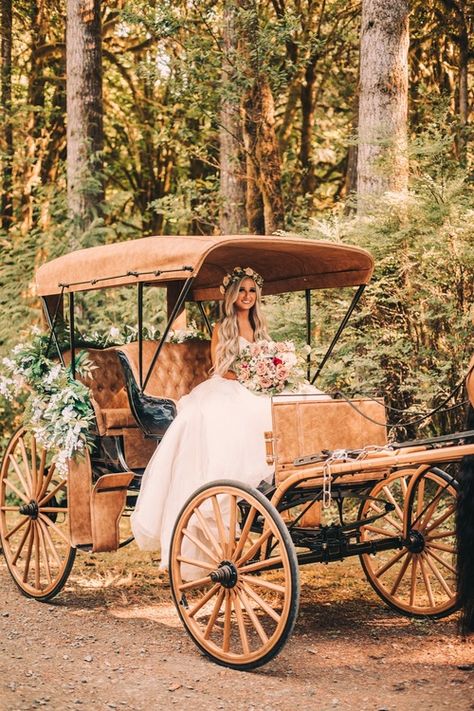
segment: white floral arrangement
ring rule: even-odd
[[[174,330],[170,329],[167,338],[167,342],[176,343],[182,343],[188,340],[207,340],[208,336],[203,332],[199,330],[195,322],[191,321],[186,329],[178,329]]]
[[[81,382],[73,378],[70,366],[64,367],[59,363],[53,361],[44,355],[49,339],[35,330],[31,342],[19,344],[13,349],[10,357],[2,359],[0,369],[0,395],[8,401],[13,401],[22,391],[27,390],[27,397],[24,418],[24,424],[34,435],[38,442],[53,453],[52,459],[61,473],[67,473],[67,461],[84,452],[92,443],[92,425],[94,421],[94,413],[90,400],[90,390]],[[89,375],[92,367],[84,352],[76,357],[76,372],[83,376]]]
[[[275,395],[285,390],[289,392],[298,392],[303,385],[307,386],[308,382],[305,377],[304,358],[310,351],[309,347],[304,348],[298,355],[293,341],[283,341],[279,342],[262,340],[248,345],[242,349],[233,366],[239,382],[251,391],[258,394]]]

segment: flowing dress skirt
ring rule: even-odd
[[[274,469],[266,463],[264,432],[271,430],[271,398],[264,395],[255,395],[235,380],[230,380],[214,375],[179,401],[177,414],[146,468],[136,506],[131,518],[132,530],[139,547],[145,550],[161,549],[161,567],[166,568],[168,564],[170,541],[174,525],[180,510],[187,499],[199,486],[216,479],[234,479],[255,487],[264,479],[270,479]],[[193,557],[199,557],[199,551],[188,552]]]

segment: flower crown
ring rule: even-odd
[[[250,267],[243,268],[241,267],[235,267],[231,273],[226,274],[220,287],[221,292],[223,295],[232,283],[240,281],[245,278],[251,278],[261,289],[263,286],[264,278]]]

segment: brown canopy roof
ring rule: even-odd
[[[232,236],[167,236],[149,237],[75,251],[46,263],[38,269],[36,276],[37,293],[42,296],[59,294],[64,286],[66,291],[81,291],[123,285],[135,284],[140,281],[165,285],[170,282],[187,278],[191,275],[195,277],[191,294],[195,300],[222,299],[219,288],[225,274],[237,266],[250,266],[263,276],[265,281],[263,293],[270,294],[314,288],[363,285],[369,282],[373,269],[373,257],[363,249],[343,244],[290,237],[236,235]]]

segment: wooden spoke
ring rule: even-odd
[[[40,543],[41,553],[42,551],[42,557],[44,561],[45,565],[46,573],[48,579],[48,583],[51,585],[53,581],[48,553],[47,550],[43,531],[42,524],[37,525],[37,531]]]
[[[278,566],[284,562],[280,556],[277,556],[272,558],[261,560],[255,562],[247,565],[240,568],[240,573],[245,573],[260,572],[263,570],[275,565]]]
[[[20,528],[26,524],[29,519],[25,517],[24,516],[14,527],[14,528],[9,531],[5,536],[5,540],[7,540],[17,532]],[[19,509],[15,509],[13,510],[17,510]]]
[[[407,493],[408,487],[407,481],[406,477],[402,476],[399,479],[399,481],[403,496],[405,498]]]
[[[221,545],[222,550],[225,551],[227,544],[227,535],[225,529],[224,523],[222,518],[222,514],[218,500],[217,501],[217,496],[213,496],[211,500],[214,513],[215,519],[218,529]]]
[[[386,530],[370,524],[366,525],[364,525],[364,530],[367,531],[375,533],[382,536],[388,537],[392,537],[394,533],[391,533]]]
[[[11,561],[13,566],[15,566],[17,561],[19,558],[23,549],[24,545],[31,530],[31,519],[25,519],[25,522],[27,522],[27,527],[23,533],[22,537],[18,545],[18,547]]]
[[[36,490],[38,494],[38,499],[40,494],[43,487],[44,471],[45,471],[47,455],[47,450],[43,447],[40,458],[40,463],[39,467],[37,471],[37,475]],[[50,468],[55,467],[53,463]]]
[[[430,551],[429,555],[437,561],[437,562],[448,570],[454,575],[456,575],[456,570],[454,566],[449,563],[432,551]]]
[[[217,583],[205,594],[201,598],[188,612],[189,617],[193,618],[202,607],[217,593],[220,587]]]
[[[36,589],[40,589],[40,545],[39,540],[38,529],[35,521],[33,521],[34,542],[35,556],[35,585]]]
[[[36,439],[34,435],[30,435],[31,449],[31,491],[36,490],[36,483],[38,479],[37,460],[37,456]]]
[[[439,569],[433,561],[431,555],[424,553],[423,558],[426,562],[446,593],[450,597],[454,597],[455,593],[449,586]]]
[[[67,484],[67,479],[63,479],[57,483],[47,494],[42,496],[42,498],[39,498],[39,506],[42,507],[50,501],[55,495],[59,491],[66,488]]]
[[[229,532],[229,536],[227,549],[226,554],[226,558],[230,558],[232,554],[235,547],[235,535],[237,512],[237,498],[233,495],[229,495],[230,515]]]
[[[250,654],[250,648],[248,638],[245,627],[245,623],[243,617],[243,615],[239,598],[236,592],[233,589],[231,592],[232,596],[232,600],[236,616],[239,633],[242,645],[243,653],[246,654]]]
[[[418,489],[417,496],[418,496],[415,516],[415,520],[418,521],[422,513],[424,505],[425,478],[421,478],[418,484]]]
[[[236,593],[243,605],[261,641],[265,644],[268,642],[268,637],[252,607],[252,606],[244,590],[240,587],[236,588]]]
[[[245,582],[251,585],[255,585],[258,587],[262,587],[275,592],[281,593],[285,594],[285,587],[281,585],[272,582],[264,579],[258,576],[254,576],[250,575],[240,574],[240,580]]]
[[[68,507],[45,507],[41,506],[40,509],[42,513],[64,513],[68,511]]]
[[[439,526],[448,518],[455,513],[456,506],[454,505],[448,509],[445,513],[433,521],[430,525],[425,528],[425,534],[430,532]]]
[[[34,540],[34,529],[33,524],[34,523],[30,522],[29,532],[28,543],[25,561],[25,565],[23,573],[23,577],[22,579],[25,584],[27,581],[29,572],[33,546]]]
[[[371,502],[371,509],[375,511],[377,514],[381,514],[386,522],[391,524],[396,531],[401,532],[402,530],[402,524],[394,520],[390,514],[385,513],[385,510]]]
[[[183,529],[182,533],[196,546],[202,550],[209,558],[219,564],[219,559],[217,555],[212,551],[203,543],[187,529]]]
[[[395,511],[401,520],[403,520],[403,513],[400,507],[388,486],[383,487],[383,491],[385,495],[393,505],[395,507]]]
[[[410,587],[410,599],[409,604],[413,608],[416,594],[417,576],[418,555],[417,557],[416,555],[412,557],[412,565]]]
[[[44,476],[44,472],[40,475],[44,478],[38,483],[38,499],[41,503],[44,498],[47,491],[50,483],[55,472],[55,465],[53,462],[50,467],[46,476]],[[53,497],[56,492],[55,492],[52,493]],[[64,483],[65,479],[62,480]]]
[[[24,471],[25,475],[29,482],[29,486],[25,486],[25,491],[32,495],[33,491],[34,491],[33,486],[33,482],[32,475],[30,469],[29,461],[23,437],[19,439],[20,445],[20,449],[24,466]]]
[[[209,619],[208,623],[204,632],[204,639],[209,639],[220,611],[225,594],[225,588],[222,587],[216,597],[213,610]]]
[[[206,562],[195,559],[192,559],[181,555],[177,557],[178,562],[187,564],[198,568],[202,568],[208,570],[215,570],[216,566]]]
[[[5,481],[5,485],[11,489],[24,503],[29,503],[29,499],[21,492],[19,490],[11,481],[10,479],[6,479]]]
[[[400,568],[400,570],[394,582],[390,591],[390,595],[395,595],[404,576],[410,562],[412,558],[412,554],[408,553]]]
[[[407,550],[403,549],[391,558],[390,557],[389,561],[375,571],[375,576],[378,578],[383,575],[398,561],[405,555],[407,554]]]
[[[8,511],[12,512],[13,511],[18,512],[20,507],[18,505],[16,506],[0,506],[0,511]]]
[[[256,553],[261,549],[263,545],[268,539],[272,534],[272,532],[268,527],[258,538],[255,542],[247,551],[237,562],[239,567],[243,565],[247,561],[253,558]]]
[[[257,512],[256,508],[252,507],[249,511],[243,528],[241,532],[240,538],[238,543],[231,557],[232,562],[238,559],[242,552],[248,539],[251,527],[254,521]]]
[[[197,590],[208,585],[212,582],[209,576],[207,576],[198,579],[181,584],[179,587],[180,592],[188,591],[193,590]]]
[[[69,545],[69,540],[63,532],[51,519],[44,515],[40,511],[39,517],[44,523],[56,532],[56,533],[65,543]]]
[[[208,539],[210,543],[214,548],[219,558],[222,559],[224,558],[224,553],[222,548],[213,533],[199,508],[196,508],[194,512],[199,522],[204,533]]]
[[[426,509],[422,515],[417,528],[420,530],[424,530],[432,517],[439,503],[441,494],[442,494],[443,490],[441,486],[438,486],[438,488],[430,503],[425,506]]]
[[[32,491],[31,487],[25,480],[18,464],[15,457],[10,453],[9,459],[15,470],[17,476],[23,488],[24,493],[27,498],[27,500],[31,499],[31,491]]]
[[[454,537],[456,535],[455,531],[441,531],[443,532],[433,534],[425,535],[425,539],[426,541],[430,541],[438,539],[450,537]]]
[[[278,623],[280,620],[280,615],[253,590],[250,585],[244,582],[240,586],[243,591],[259,605],[261,609],[275,621]]]
[[[426,569],[425,561],[421,555],[419,558],[419,563],[421,570],[423,579],[428,596],[429,602],[431,607],[435,607],[435,602],[431,585],[428,572]]]
[[[37,521],[41,527],[43,534],[45,540],[48,545],[58,567],[61,567],[61,559],[56,549],[56,547],[51,536],[47,527],[42,521]]]
[[[456,548],[453,546],[448,545],[440,543],[434,543],[430,541],[430,542],[427,543],[427,549],[429,550],[434,549],[447,552],[454,554],[456,553]]]
[[[224,624],[223,643],[222,648],[224,652],[228,652],[230,647],[231,625],[232,606],[232,602],[231,591],[226,589],[225,592],[225,601],[224,620]]]

